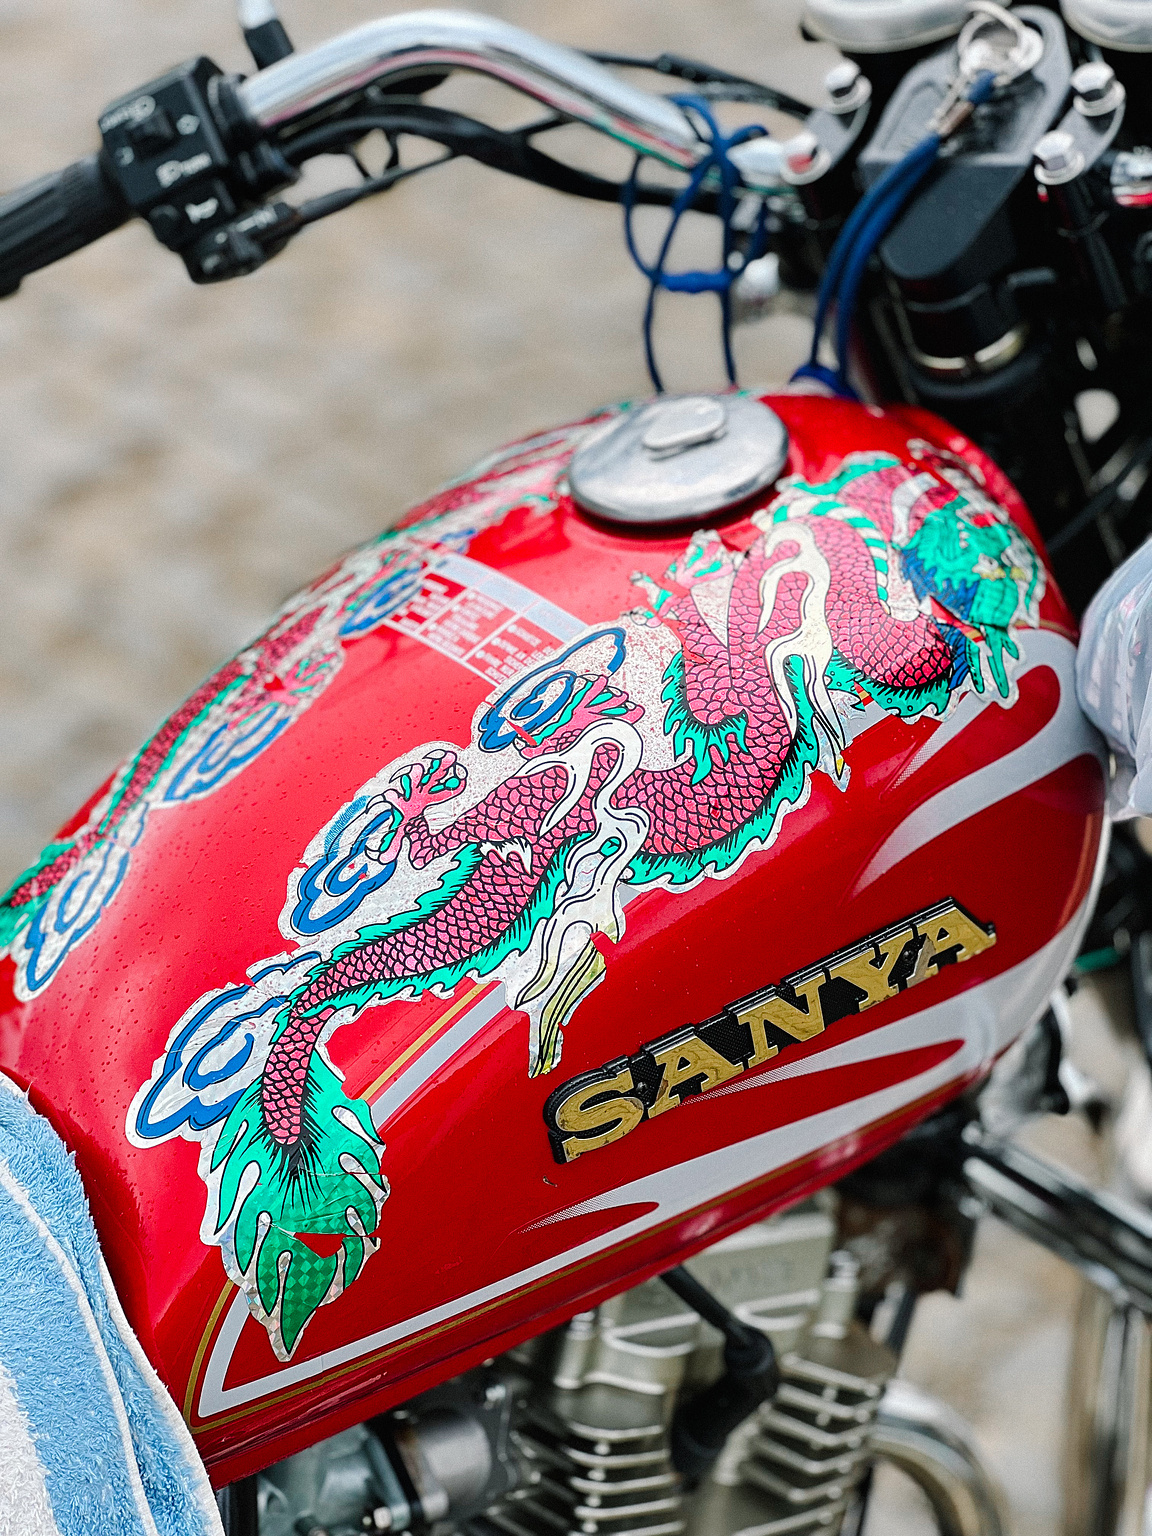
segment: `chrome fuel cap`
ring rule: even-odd
[[[788,433],[781,419],[760,401],[741,395],[694,395],[663,398],[627,411],[591,436],[574,454],[568,471],[573,498],[584,508],[616,523],[657,524],[693,520],[737,505],[773,482],[787,462]]]

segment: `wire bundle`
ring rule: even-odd
[[[743,180],[729,156],[732,149],[751,138],[765,136],[767,131],[759,125],[748,125],[727,136],[723,134],[706,100],[697,96],[675,96],[670,98],[685,111],[708,152],[692,171],[689,181],[671,205],[669,222],[654,263],[648,265],[640,255],[634,238],[633,216],[637,198],[637,176],[642,156],[637,156],[631,174],[621,191],[627,247],[634,262],[648,280],[649,290],[643,325],[646,361],[654,389],[661,394],[665,390],[655,357],[652,334],[657,293],[661,290],[684,293],[716,292],[720,302],[723,352],[728,381],[737,383],[731,343],[731,285],[749,262],[764,254],[768,244],[766,207],[762,203],[748,250],[738,250],[733,221]],[[692,207],[705,183],[712,176],[720,183],[716,208],[722,224],[722,264],[718,269],[669,272],[665,268],[681,217]]]

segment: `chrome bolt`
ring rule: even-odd
[[[1117,153],[1113,166],[1111,177],[1113,183],[1141,182],[1152,180],[1152,148],[1145,146],[1137,146],[1131,150]]]
[[[804,185],[816,180],[824,174],[830,162],[828,151],[823,148],[815,135],[809,129],[802,129],[782,145],[785,161],[784,180],[793,185]]]
[[[1089,101],[1099,101],[1106,95],[1115,78],[1114,70],[1105,61],[1087,63],[1078,67],[1071,77],[1071,84],[1074,92]]]
[[[834,101],[840,101],[851,93],[861,73],[859,65],[849,59],[831,68],[825,77],[824,84],[826,90]]]
[[[836,113],[846,113],[854,111],[868,100],[871,94],[871,84],[854,61],[845,60],[828,71],[824,80],[824,87],[830,99],[831,110]]]
[[[1111,192],[1119,206],[1136,207],[1146,207],[1152,194],[1152,149],[1147,146],[1137,146],[1130,151],[1121,151],[1115,156],[1110,175]]]
[[[840,1249],[830,1254],[829,1263],[832,1274],[838,1279],[851,1280],[856,1280],[860,1272],[860,1264],[855,1254],[848,1250]]]
[[[1124,88],[1117,79],[1111,66],[1102,61],[1083,64],[1073,73],[1070,81],[1074,94],[1074,105],[1081,114],[1089,117],[1103,115],[1115,110],[1125,99]]]
[[[770,314],[781,291],[780,264],[778,255],[773,252],[748,263],[734,282],[730,291],[733,323],[743,324],[764,318]]]
[[[810,130],[804,129],[797,133],[787,144],[787,161],[788,169],[795,174],[803,174],[811,169],[815,161],[819,147],[816,137]]]
[[[1035,146],[1034,155],[1037,162],[1036,173],[1037,179],[1044,183],[1054,185],[1072,180],[1084,167],[1083,155],[1077,150],[1072,134],[1058,130],[1045,134]]]
[[[1072,165],[1074,157],[1074,141],[1068,132],[1054,131],[1043,136],[1037,145],[1035,151],[1035,157],[1044,170],[1050,173],[1059,173],[1067,169]]]

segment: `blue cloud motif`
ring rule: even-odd
[[[592,645],[606,639],[613,641],[612,657],[605,670],[610,675],[617,671],[625,656],[624,630],[616,625],[594,631],[579,638],[560,654],[519,678],[507,688],[484,714],[479,724],[478,743],[482,750],[490,752],[500,751],[527,736],[536,737],[566,707],[582,675],[564,664]],[[592,665],[598,673],[601,665],[595,661]]]
[[[265,706],[241,722],[225,722],[214,731],[203,744],[179,769],[164,789],[157,803],[180,803],[208,793],[266,749],[292,721],[295,713],[282,703],[271,700]]]
[[[418,558],[404,560],[398,565],[391,565],[355,599],[339,630],[340,638],[353,638],[367,633],[407,604],[419,591],[426,568],[425,563]]]
[[[300,878],[297,903],[289,920],[294,931],[310,936],[326,931],[351,915],[370,894],[390,880],[396,868],[396,860],[381,864],[366,852],[370,839],[378,845],[385,843],[400,821],[399,809],[377,801],[378,810],[362,825],[357,825],[371,803],[367,796],[358,796],[334,822],[326,835],[322,855],[309,866]]]
[[[118,836],[96,845],[61,882],[35,916],[20,940],[24,967],[23,986],[30,998],[50,982],[70,952],[94,927],[121,884],[130,862],[131,852],[143,829],[145,814],[141,811],[128,837],[122,827]]]
[[[294,956],[291,965],[269,965],[253,973],[248,984],[232,986],[210,997],[180,1028],[169,1044],[160,1070],[140,1102],[131,1128],[142,1141],[162,1140],[186,1128],[195,1135],[226,1118],[256,1073],[247,1069],[255,1051],[257,1033],[268,1034],[272,1016],[284,1005],[292,989],[290,984],[270,992],[264,985],[270,978],[284,977],[302,961],[316,962],[318,955]],[[222,1050],[232,1042],[235,1048],[221,1061]],[[222,1093],[221,1086],[235,1079],[235,1087]]]
[[[473,525],[454,529],[443,530],[439,535],[437,541],[441,548],[449,549],[457,553],[466,555],[471,544],[480,531],[479,526]]]

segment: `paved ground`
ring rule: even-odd
[[[499,441],[645,389],[638,323],[643,286],[624,255],[616,210],[573,203],[462,163],[314,230],[260,275],[221,289],[196,289],[142,227],[126,230],[28,283],[0,314],[0,876],[14,875],[64,817],[209,669],[250,637],[276,603],[298,584]],[[1020,1536],[1040,1536],[1057,1528],[1059,1410],[1075,1287],[1067,1272],[1001,1231],[984,1232],[963,1301],[936,1297],[924,1306],[909,1349],[908,1374],[952,1401],[976,1423],[1015,1501]],[[94,118],[105,103],[174,61],[203,50],[234,69],[245,63],[226,0],[0,0],[0,185],[12,185],[94,147]],[[567,0],[491,0],[485,8],[558,39],[588,46],[693,53],[802,92],[820,78],[830,56],[796,39],[794,0]],[[706,387],[720,380],[713,311],[706,300],[666,304],[662,345],[671,386]],[[804,347],[804,324],[783,317],[739,338],[745,380],[782,380]],[[285,17],[302,44],[391,7],[365,0],[295,1]],[[870,1529],[892,1536],[918,1528],[915,1506],[889,1489]],[[471,85],[456,98],[514,119],[519,107]],[[1073,1159],[1092,1158],[1076,1129],[1055,1133],[1056,1149]],[[689,232],[695,254],[707,260],[705,237]]]

